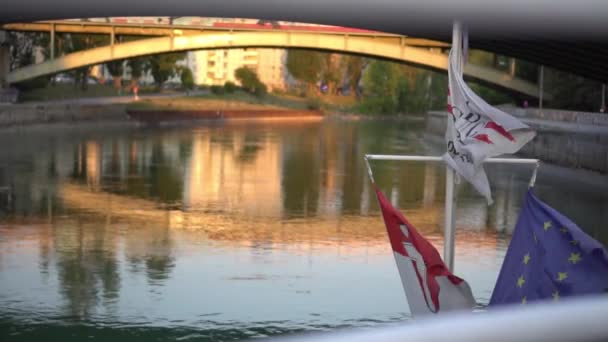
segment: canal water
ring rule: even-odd
[[[401,121],[306,121],[298,122],[267,122],[155,128],[111,127],[42,128],[3,132],[0,139],[0,341],[56,340],[61,341],[106,340],[120,341],[231,340],[351,327],[366,327],[408,321],[410,317],[383,223],[362,158],[365,153],[439,155],[441,147],[424,130],[424,123]],[[489,166],[488,170],[496,204],[489,207],[467,184],[458,188],[456,251],[456,274],[468,280],[481,307],[488,302],[525,193],[531,170],[528,166]],[[399,162],[373,162],[375,178],[382,191],[441,252],[442,248],[444,170],[439,166]],[[581,227],[605,244],[608,240],[603,224],[608,221],[608,193],[604,184],[591,185],[541,169],[535,191],[541,198],[579,223]]]

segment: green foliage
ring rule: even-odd
[[[213,85],[210,87],[210,91],[214,94],[219,95],[223,95],[224,93],[224,87],[217,85]]]
[[[513,102],[513,98],[512,98],[507,94],[498,90],[490,88],[481,84],[474,82],[467,82],[470,88],[478,95],[488,103],[492,105],[496,105],[500,104],[511,103]]]
[[[31,64],[35,63],[34,56],[34,49],[36,48],[41,49],[43,56],[48,57],[49,35],[45,33],[29,32],[8,32],[9,40],[11,43],[9,48],[10,66],[11,70]]]
[[[398,66],[394,63],[377,60],[371,62],[364,77],[364,99],[361,107],[367,112],[372,112],[378,114],[393,114],[397,111],[398,97],[397,87],[399,80],[399,73]]]
[[[234,82],[228,81],[224,83],[224,89],[226,93],[234,93],[238,88],[238,87]]]
[[[241,87],[248,92],[258,97],[264,97],[267,93],[267,89],[266,85],[261,82],[258,77],[256,73],[252,70],[246,67],[241,67],[235,70],[235,78],[241,83]]]
[[[372,61],[367,69],[363,78],[364,92],[362,101],[359,108],[364,113],[382,114],[411,113],[421,114],[431,109],[445,109],[447,96],[447,75],[414,67],[383,61]]]
[[[179,68],[176,63],[180,60],[185,59],[185,53],[166,53],[168,54],[155,55],[148,58],[149,63],[150,67],[151,73],[158,87],[161,88],[163,83],[176,74]]]
[[[49,38],[48,34],[33,32],[8,32],[9,40],[11,44],[9,48],[9,66],[11,70],[35,63],[34,55],[34,51],[36,48],[40,49],[45,57],[48,55]],[[50,78],[49,76],[42,76],[37,78],[18,83],[14,86],[21,91],[29,91],[34,89],[46,87],[49,82]]]
[[[235,77],[240,83],[243,89],[249,92],[253,93],[256,87],[261,83],[256,73],[252,70],[246,67],[241,67],[235,70]]]
[[[124,67],[124,60],[115,60],[117,61],[113,61],[106,63],[106,68],[107,66],[108,71],[112,77],[120,77],[123,75]]]
[[[516,77],[535,83],[538,81],[539,68],[537,64],[521,60],[517,60],[516,62],[515,75]]]
[[[357,93],[357,88],[361,80],[364,70],[369,62],[369,60],[359,56],[349,55],[347,56],[343,56],[341,63],[343,64],[346,80],[345,80],[348,86],[352,93]]]
[[[321,76],[321,80],[327,85],[329,94],[335,94],[336,85],[342,81],[342,76],[344,73],[343,66],[340,62],[341,56],[335,54],[325,53],[321,53],[322,67]]]
[[[131,78],[134,79],[138,79],[144,75],[150,68],[149,62],[147,58],[143,57],[138,57],[136,58],[128,59],[127,64],[130,69],[131,73]]]
[[[296,79],[306,84],[311,88],[318,82],[322,69],[322,64],[323,54],[317,51],[300,49],[290,49],[288,51],[286,64],[288,72]]]
[[[397,85],[397,107],[399,111],[407,112],[411,110],[412,105],[417,99],[413,95],[413,94],[410,90],[408,79],[404,75],[400,75]]]
[[[598,111],[601,105],[601,92],[602,88],[600,83],[576,75],[547,68],[544,68],[544,77],[545,81],[544,88],[547,93],[551,93],[553,96],[552,102],[545,104],[553,108],[561,109],[585,111]]]
[[[182,86],[186,89],[190,90],[194,88],[194,78],[191,70],[187,67],[183,67],[181,71],[181,75],[180,75]]]
[[[266,96],[268,92],[266,85],[260,82],[255,88],[253,93],[255,96],[260,98]]]
[[[495,54],[490,52],[478,50],[469,50],[468,61],[470,63],[477,65],[489,67],[493,67],[495,63],[496,59]]]

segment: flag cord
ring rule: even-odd
[[[375,181],[374,179],[372,170],[370,165],[368,156],[366,155],[364,159],[366,164],[367,169],[369,177],[373,185],[374,183],[375,185]]]
[[[540,161],[537,161],[530,180],[528,188],[530,189],[534,187],[535,185],[537,174],[537,172],[540,166]]]

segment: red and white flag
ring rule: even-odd
[[[442,260],[439,254],[432,244],[419,234],[416,230],[404,217],[400,212],[393,207],[380,190],[376,188],[376,192],[393,251],[396,263],[412,315],[418,316],[460,309],[472,309],[475,303],[471,290],[467,282],[451,273]]]
[[[463,78],[461,60],[466,57],[466,41],[463,37],[462,33],[458,32],[454,36],[449,58],[448,74],[449,78],[448,103],[448,121],[446,134],[447,152],[443,157],[447,164],[473,185],[476,190],[486,197],[488,204],[492,203],[491,192],[486,174],[483,168],[482,164],[485,159],[507,153],[514,153],[534,137],[535,133],[531,128],[512,116],[500,110],[489,105],[468,87]]]

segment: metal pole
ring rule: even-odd
[[[445,201],[444,224],[444,261],[450,271],[454,271],[454,252],[455,230],[454,209],[455,209],[454,186],[454,171],[446,164],[446,188]]]
[[[454,247],[455,243],[454,214],[455,207],[454,188],[454,171],[446,164],[446,187],[445,200],[444,223],[444,262],[450,271],[454,271]],[[452,46],[452,50],[460,52],[456,55],[458,66],[458,73],[462,73],[463,61],[464,59],[462,54],[463,48],[462,43],[462,24],[456,20],[453,25]]]
[[[539,110],[542,114],[543,105],[543,101],[544,83],[544,66],[542,65],[540,66],[539,77]]]

